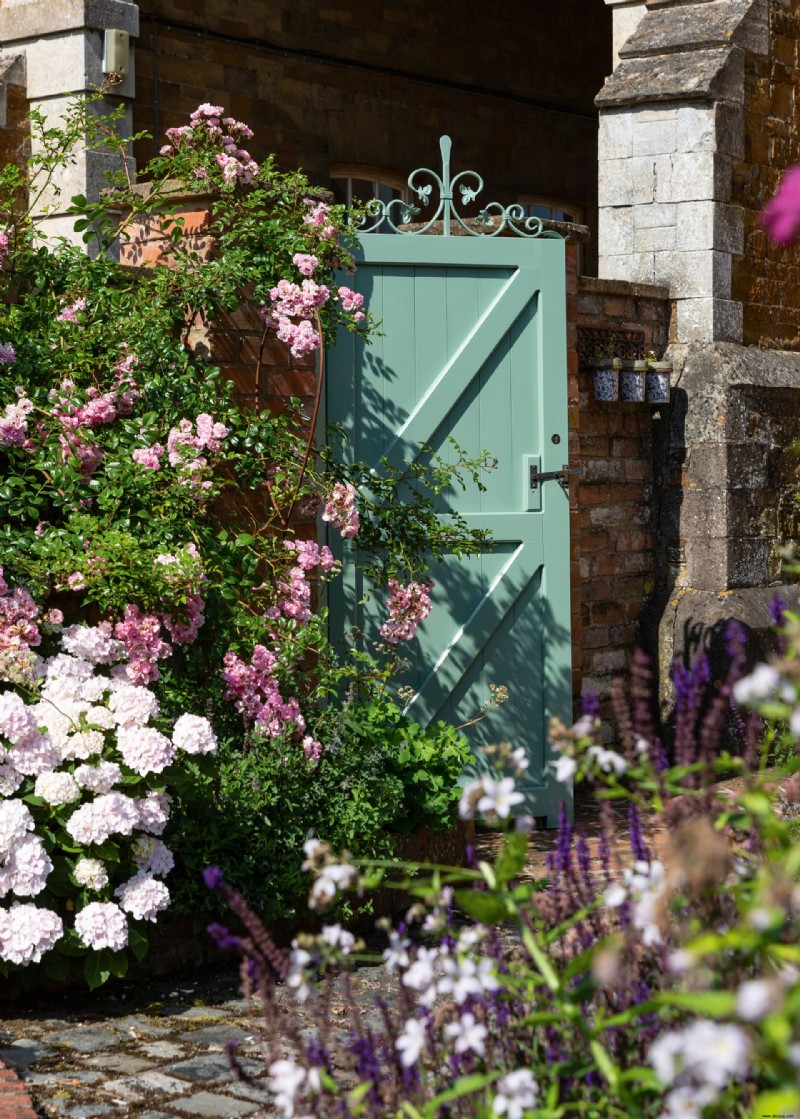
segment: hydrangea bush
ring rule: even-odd
[[[393,927],[382,921],[388,943],[381,960],[396,980],[395,991],[370,1013],[349,986],[352,966],[375,957],[338,923],[296,938],[290,949],[277,949],[259,920],[215,867],[206,872],[207,885],[226,898],[242,925],[238,933],[213,925],[212,936],[241,952],[243,991],[264,1001],[254,1013],[276,1108],[281,1116],[466,1117],[637,1119],[724,1119],[800,1113],[800,991],[798,814],[800,765],[795,747],[783,764],[765,772],[777,734],[785,734],[800,707],[800,619],[788,618],[783,631],[795,653],[743,676],[743,634],[734,625],[728,633],[730,672],[715,689],[704,655],[688,671],[676,664],[676,736],[668,752],[651,717],[649,667],[641,655],[634,666],[630,702],[616,689],[619,742],[609,747],[592,697],[575,726],[552,725],[555,763],[595,790],[602,830],[596,849],[563,813],[545,879],[522,876],[527,846],[525,819],[510,823],[521,796],[514,787],[525,757],[508,747],[494,753],[498,771],[463,789],[459,812],[506,828],[495,859],[470,862],[469,868],[406,866],[404,875],[387,864],[356,862],[316,837],[307,841],[304,867],[311,876],[310,906],[324,913],[341,893],[393,885],[411,895],[403,921]],[[720,773],[744,777],[742,792],[729,799],[713,782]],[[615,846],[614,808],[628,815],[629,851]],[[738,725],[744,751],[733,756],[726,748],[731,720]],[[328,1011],[333,999],[345,1002],[350,1020],[338,1028]]]
[[[25,171],[9,166],[0,171],[0,556],[4,572],[0,595],[1,808],[10,812],[1,858],[0,957],[9,967],[41,960],[56,974],[60,952],[90,950],[91,979],[123,969],[121,948],[143,943],[131,922],[150,921],[169,901],[162,878],[172,857],[156,843],[172,798],[178,906],[191,910],[198,900],[187,877],[195,859],[229,859],[232,876],[290,912],[303,891],[296,859],[308,829],[340,822],[339,839],[365,854],[388,851],[388,828],[411,817],[411,786],[425,787],[423,822],[443,826],[453,812],[455,779],[467,756],[465,741],[443,726],[425,735],[392,702],[390,683],[403,666],[402,649],[430,608],[425,552],[477,553],[483,540],[456,517],[441,522],[434,499],[465,473],[479,481],[487,456],[459,453],[457,469],[435,458],[378,480],[363,464],[343,465],[332,446],[313,446],[324,375],[323,350],[342,328],[370,335],[362,297],[340,281],[351,263],[345,208],[330,205],[300,174],[281,174],[270,159],[259,167],[244,147],[253,133],[218,106],[201,105],[143,172],[148,190],[135,189],[114,117],[100,116],[91,100],[76,102],[58,130],[33,113],[37,153]],[[287,361],[317,355],[315,415],[293,400],[278,414],[235,404],[232,384],[189,346],[190,321],[218,322],[245,302],[259,311],[263,329],[253,375],[257,382],[271,336],[284,345]],[[391,580],[383,644],[373,650],[331,647],[319,589],[340,571],[313,518],[319,513],[325,532],[357,544],[377,588]],[[72,211],[90,251],[41,241],[35,218],[16,207],[23,185],[34,200],[56,190],[55,177],[75,148],[85,144],[118,154],[120,165],[101,204],[72,199]],[[115,262],[114,247],[135,218],[157,213],[171,240],[163,265],[131,271]],[[174,212],[176,190],[210,194],[212,252],[198,254]],[[280,852],[264,875],[267,838]],[[229,823],[232,814],[248,820],[248,834]],[[420,759],[428,750],[428,777],[420,783]],[[213,770],[202,758],[217,749]]]

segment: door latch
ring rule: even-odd
[[[569,485],[569,478],[570,470],[568,464],[564,464],[560,470],[554,471],[540,471],[537,465],[531,464],[529,470],[529,489],[535,492],[538,488],[540,483],[550,480],[557,480],[559,485],[567,492]]]

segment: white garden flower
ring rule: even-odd
[[[82,885],[89,889],[96,891],[103,889],[110,881],[104,864],[101,860],[92,858],[81,858],[77,862],[73,872],[76,880]]]
[[[525,1110],[535,1107],[539,1088],[533,1073],[527,1069],[520,1069],[506,1075],[497,1082],[495,1095],[492,1106],[493,1112],[498,1115],[505,1115],[510,1119],[521,1119]]]
[[[312,992],[307,979],[306,969],[312,960],[311,954],[306,950],[298,946],[296,938],[292,943],[288,969],[285,979],[286,986],[295,991],[295,996],[299,1002],[305,1002]]]
[[[781,987],[778,981],[755,979],[743,983],[737,991],[736,1004],[736,1011],[739,1017],[746,1021],[757,1022],[780,1004],[782,997]]]
[[[554,766],[554,773],[557,781],[562,782],[567,782],[572,778],[577,770],[577,763],[574,759],[566,755],[561,755],[556,760]]]
[[[669,1086],[675,1083],[679,1086],[692,1085],[722,1089],[732,1080],[741,1078],[747,1074],[749,1047],[748,1037],[739,1026],[699,1019],[679,1030],[668,1031],[653,1042],[647,1057],[662,1083]]]
[[[410,946],[410,941],[393,930],[389,933],[390,945],[383,953],[383,957],[387,971],[391,972],[409,967],[409,956],[407,951]]]
[[[113,894],[120,899],[120,908],[137,920],[155,921],[158,914],[169,906],[170,894],[166,884],[143,872],[139,872],[117,888]]]
[[[200,755],[216,753],[218,746],[217,739],[209,720],[203,717],[185,713],[178,718],[173,729],[172,741],[177,748],[193,755]]]
[[[5,860],[13,848],[28,832],[33,830],[35,826],[34,819],[26,805],[17,800],[5,800],[0,802],[0,860]]]
[[[53,865],[41,839],[35,835],[27,834],[15,843],[4,865],[0,870],[0,898],[10,893],[25,897],[35,897],[44,890],[47,878],[53,869]]]
[[[737,704],[744,705],[770,699],[778,695],[790,704],[795,698],[795,691],[773,666],[761,663],[757,665],[750,674],[739,679],[733,686],[732,691],[733,697]]]
[[[81,798],[81,791],[73,775],[67,772],[57,772],[49,771],[37,776],[34,788],[34,794],[53,806],[71,803]]]
[[[23,966],[40,961],[45,952],[49,951],[63,935],[64,931],[61,919],[54,911],[31,904],[14,902],[9,909],[0,909],[0,959]]]
[[[595,759],[601,770],[609,774],[613,770],[616,774],[620,775],[625,772],[628,766],[627,761],[619,754],[614,751],[595,745],[588,747],[587,755]]]
[[[323,925],[320,934],[322,940],[331,947],[338,950],[344,955],[348,955],[352,950],[355,945],[355,937],[350,931],[345,929],[337,923],[336,925]]]
[[[458,1021],[448,1024],[445,1029],[445,1035],[455,1041],[455,1051],[460,1054],[470,1051],[482,1057],[485,1052],[485,1044],[488,1033],[486,1026],[477,1022],[473,1014],[466,1012]]]
[[[436,991],[435,984],[439,969],[439,951],[435,948],[427,948],[423,946],[418,949],[412,962],[402,976],[401,984],[421,994],[420,1001],[426,1006],[435,996]],[[426,997],[429,992],[433,995],[429,1001]]]
[[[487,816],[496,816],[500,818],[507,818],[514,806],[523,802],[524,798],[523,794],[515,790],[515,783],[513,778],[503,778],[498,781],[490,777],[482,777],[483,794],[477,805],[477,811]]]
[[[287,1059],[274,1062],[269,1066],[269,1072],[268,1085],[275,1098],[275,1105],[282,1110],[286,1119],[293,1119],[295,1112],[295,1101],[296,1097],[307,1080],[307,1070],[295,1062]]]
[[[114,903],[92,902],[77,913],[74,924],[75,930],[82,941],[89,948],[99,949],[107,947],[115,951],[125,948],[128,941],[128,925],[122,910]]]
[[[396,1048],[400,1056],[400,1060],[404,1067],[409,1068],[417,1063],[424,1047],[426,1039],[424,1027],[416,1018],[406,1021],[402,1034],[398,1037]]]

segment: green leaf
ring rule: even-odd
[[[56,951],[51,951],[44,955],[42,961],[42,965],[45,975],[49,978],[58,982],[62,982],[67,979],[71,971],[71,966],[70,959],[65,955]]]
[[[129,931],[128,944],[134,956],[138,960],[142,960],[148,951],[149,944],[147,936],[138,929],[133,926],[129,926]]]
[[[481,922],[490,925],[495,924],[509,916],[506,903],[501,899],[487,892],[465,889],[455,891],[455,899],[457,903],[468,915]]]
[[[664,1005],[673,1006],[683,1009],[691,1010],[708,1017],[722,1017],[730,1015],[734,1012],[736,1001],[736,993],[724,991],[700,991],[698,992],[660,992],[653,996],[652,1001]]]
[[[108,965],[104,965],[103,956],[107,950],[103,950],[99,952],[92,951],[87,955],[84,966],[84,976],[91,991],[102,985],[107,981],[111,973]]]
[[[753,1119],[768,1119],[768,1117],[779,1117],[796,1115],[800,1109],[800,1089],[790,1088],[781,1088],[781,1089],[764,1092],[756,1098],[754,1108],[752,1112]]]
[[[592,1055],[599,1070],[604,1076],[612,1089],[615,1088],[619,1080],[620,1072],[613,1062],[606,1049],[596,1039],[590,1040],[590,1048]]]
[[[503,885],[511,880],[523,869],[527,855],[528,843],[528,836],[523,832],[513,832],[505,837],[502,847],[495,864],[495,873],[499,884]]]

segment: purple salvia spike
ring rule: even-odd
[[[649,863],[651,861],[649,852],[644,840],[641,824],[641,820],[637,807],[631,803],[628,810],[629,833],[631,848],[634,859],[644,861]]]
[[[598,695],[593,692],[585,692],[581,698],[582,714],[594,717],[598,717],[600,713],[600,701]]]

